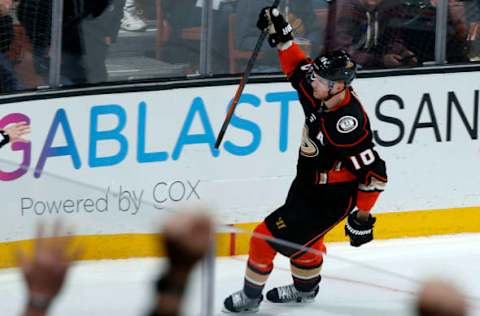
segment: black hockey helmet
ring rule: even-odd
[[[323,54],[319,56],[315,59],[313,64],[316,73],[323,78],[328,80],[335,81],[344,81],[348,87],[356,77],[357,65],[351,58],[349,54],[343,50],[337,50],[332,52]]]

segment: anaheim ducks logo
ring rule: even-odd
[[[341,133],[349,133],[356,129],[358,126],[358,121],[355,117],[351,116],[345,116],[341,118],[340,118],[336,125],[337,131]]]
[[[309,137],[309,131],[308,127],[305,126],[303,130],[303,134],[302,141],[300,149],[300,153],[302,156],[309,157],[314,157],[318,155],[318,148],[316,144]]]

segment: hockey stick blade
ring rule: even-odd
[[[236,107],[237,106],[243,91],[248,81],[251,72],[255,62],[262,47],[264,41],[267,35],[267,30],[263,30],[260,35],[257,41],[254,49],[249,59],[243,74],[236,92],[232,101],[229,107],[225,118],[220,131],[218,135],[214,147],[218,149],[223,139],[232,117]],[[274,7],[278,7],[280,0],[275,0],[272,6]]]

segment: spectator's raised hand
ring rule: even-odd
[[[71,237],[63,237],[64,231],[63,227],[60,223],[56,223],[53,229],[53,233],[51,237],[45,237],[43,226],[39,226],[34,245],[33,254],[29,257],[21,250],[18,251],[17,256],[18,262],[25,280],[28,293],[28,304],[24,315],[44,315],[55,298],[59,293],[62,288],[67,273],[72,261],[78,257],[80,253],[79,248],[71,248]]]
[[[157,297],[156,304],[150,315],[158,316],[174,316],[180,314],[184,291],[186,287],[189,276],[194,265],[206,255],[210,247],[211,243],[212,223],[210,217],[204,213],[197,211],[194,213],[180,213],[176,214],[167,220],[163,230],[164,238],[164,242],[167,252],[167,256],[168,268],[156,282]]]
[[[3,130],[9,136],[9,140],[12,144],[13,143],[17,141],[27,142],[29,142],[22,137],[29,133],[31,129],[29,125],[25,122],[21,122],[19,123],[13,124]]]
[[[189,270],[208,252],[210,245],[211,232],[212,228],[212,224],[209,216],[203,213],[179,213],[168,220],[164,227],[164,235],[167,254],[173,268],[183,268]]]

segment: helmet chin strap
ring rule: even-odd
[[[331,99],[332,96],[334,96],[334,94],[332,94],[333,89],[335,84],[335,82],[331,80],[328,80],[328,95]]]
[[[328,107],[326,106],[326,102],[327,102],[347,89],[348,86],[345,84],[345,88],[336,93],[332,93],[333,88],[335,83],[334,81],[329,80],[328,86],[329,84],[328,96],[326,99],[322,100],[321,105],[321,112],[328,111]]]
[[[335,83],[334,81],[330,80],[328,80],[328,97],[322,102],[326,102],[328,101],[337,95],[343,92],[347,87],[346,83],[344,87],[345,88],[336,93],[332,93]]]

